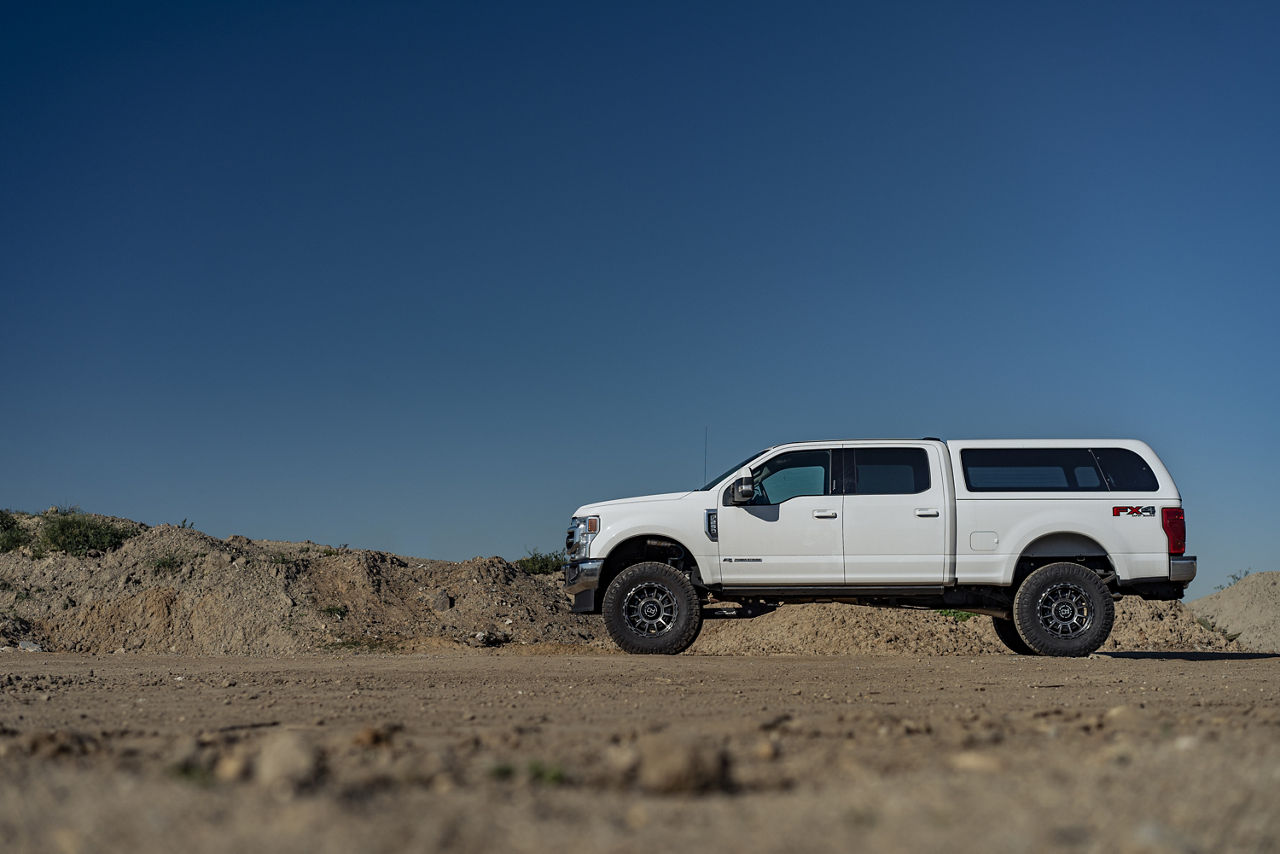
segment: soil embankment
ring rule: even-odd
[[[26,547],[0,555],[0,644],[35,643],[48,650],[93,653],[129,652],[190,655],[275,655],[352,649],[406,652],[435,648],[552,645],[565,649],[613,651],[599,617],[572,615],[557,576],[531,576],[499,556],[451,562],[315,544],[250,540],[240,536],[218,539],[186,527],[111,520],[129,535],[118,548],[75,555]],[[767,654],[868,654],[967,655],[1005,652],[986,618],[826,604],[788,606],[755,619],[709,619],[691,652],[714,655]],[[1199,621],[1180,603],[1126,599],[1118,605],[1116,625],[1103,651],[1275,649],[1276,585],[1258,574],[1220,595],[1222,609]],[[1212,626],[1234,626],[1237,620],[1250,621],[1237,641]],[[19,520],[29,528],[42,524],[41,517],[27,516]]]
[[[1237,639],[1243,646],[1257,651],[1280,652],[1280,572],[1261,572],[1250,574],[1228,587],[1214,594],[1188,603],[1187,608],[1203,621]]]

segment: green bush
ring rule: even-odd
[[[156,558],[152,561],[152,566],[155,571],[172,573],[183,567],[183,556],[175,552],[171,552]]]
[[[128,531],[112,522],[81,514],[64,515],[46,515],[40,534],[43,544],[52,550],[63,551],[74,556],[85,556],[90,550],[109,551],[120,547],[131,535]]]
[[[13,551],[27,544],[32,537],[21,525],[13,514],[8,511],[0,510],[0,553]]]
[[[527,574],[534,575],[543,575],[559,572],[566,561],[566,556],[564,550],[548,553],[543,553],[534,549],[529,551],[528,556],[515,561],[515,566]]]

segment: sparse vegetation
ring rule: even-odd
[[[161,556],[153,560],[152,565],[153,569],[158,572],[172,572],[178,570],[183,565],[184,561],[182,556],[176,552],[172,552]]]
[[[326,644],[325,649],[333,651],[341,651],[384,652],[393,650],[392,642],[379,638],[348,638]]]
[[[567,781],[567,777],[563,769],[554,765],[545,764],[537,759],[528,763],[527,770],[530,781],[536,784],[563,785]]]
[[[0,553],[13,551],[26,545],[31,541],[31,535],[11,512],[4,510],[0,510]]]
[[[77,512],[64,512],[60,507],[55,515],[46,514],[40,533],[40,541],[47,548],[77,556],[84,556],[90,551],[110,551],[120,547],[132,534],[115,523]]]
[[[973,613],[961,610],[951,609],[941,609],[936,612],[941,615],[951,617],[958,623],[962,623],[978,615]]]
[[[1252,573],[1252,568],[1247,568],[1244,572],[1233,572],[1228,575],[1228,582],[1225,584],[1215,585],[1215,591],[1221,591],[1232,585],[1237,583]]]
[[[292,559],[285,553],[281,552],[274,552],[269,559],[272,564],[285,565],[292,563]]]
[[[559,572],[566,561],[566,556],[563,550],[547,553],[541,553],[538,549],[528,550],[528,555],[515,561],[515,565],[525,573],[531,575],[544,575]]]
[[[349,612],[348,608],[343,605],[336,605],[334,606],[327,606],[320,609],[321,613],[339,620],[345,619]]]

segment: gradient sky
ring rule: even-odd
[[[0,277],[3,291],[0,505],[35,511],[60,503],[153,523],[189,519],[210,534],[339,543],[444,559],[558,548],[569,513],[586,501],[699,486],[707,431],[711,474],[769,443],[825,437],[1140,437],[1155,446],[1182,489],[1202,596],[1234,571],[1276,569],[1280,295],[1280,6],[1274,3],[244,3],[52,3],[6,4],[0,26]]]

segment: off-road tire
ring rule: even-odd
[[[1037,655],[1036,651],[1026,643],[1019,634],[1013,619],[992,617],[992,622],[995,633],[1001,642],[1014,653],[1020,655]]]
[[[688,648],[698,636],[702,623],[701,608],[697,592],[687,575],[666,564],[654,562],[643,562],[627,568],[612,580],[604,594],[602,609],[606,629],[613,640],[623,651],[635,654],[677,654]]]
[[[1107,639],[1113,626],[1115,611],[1111,593],[1096,572],[1078,564],[1062,562],[1041,567],[1028,576],[1015,595],[1013,615],[1018,635],[1035,652],[1043,655],[1079,657],[1086,656],[1098,649]]]

